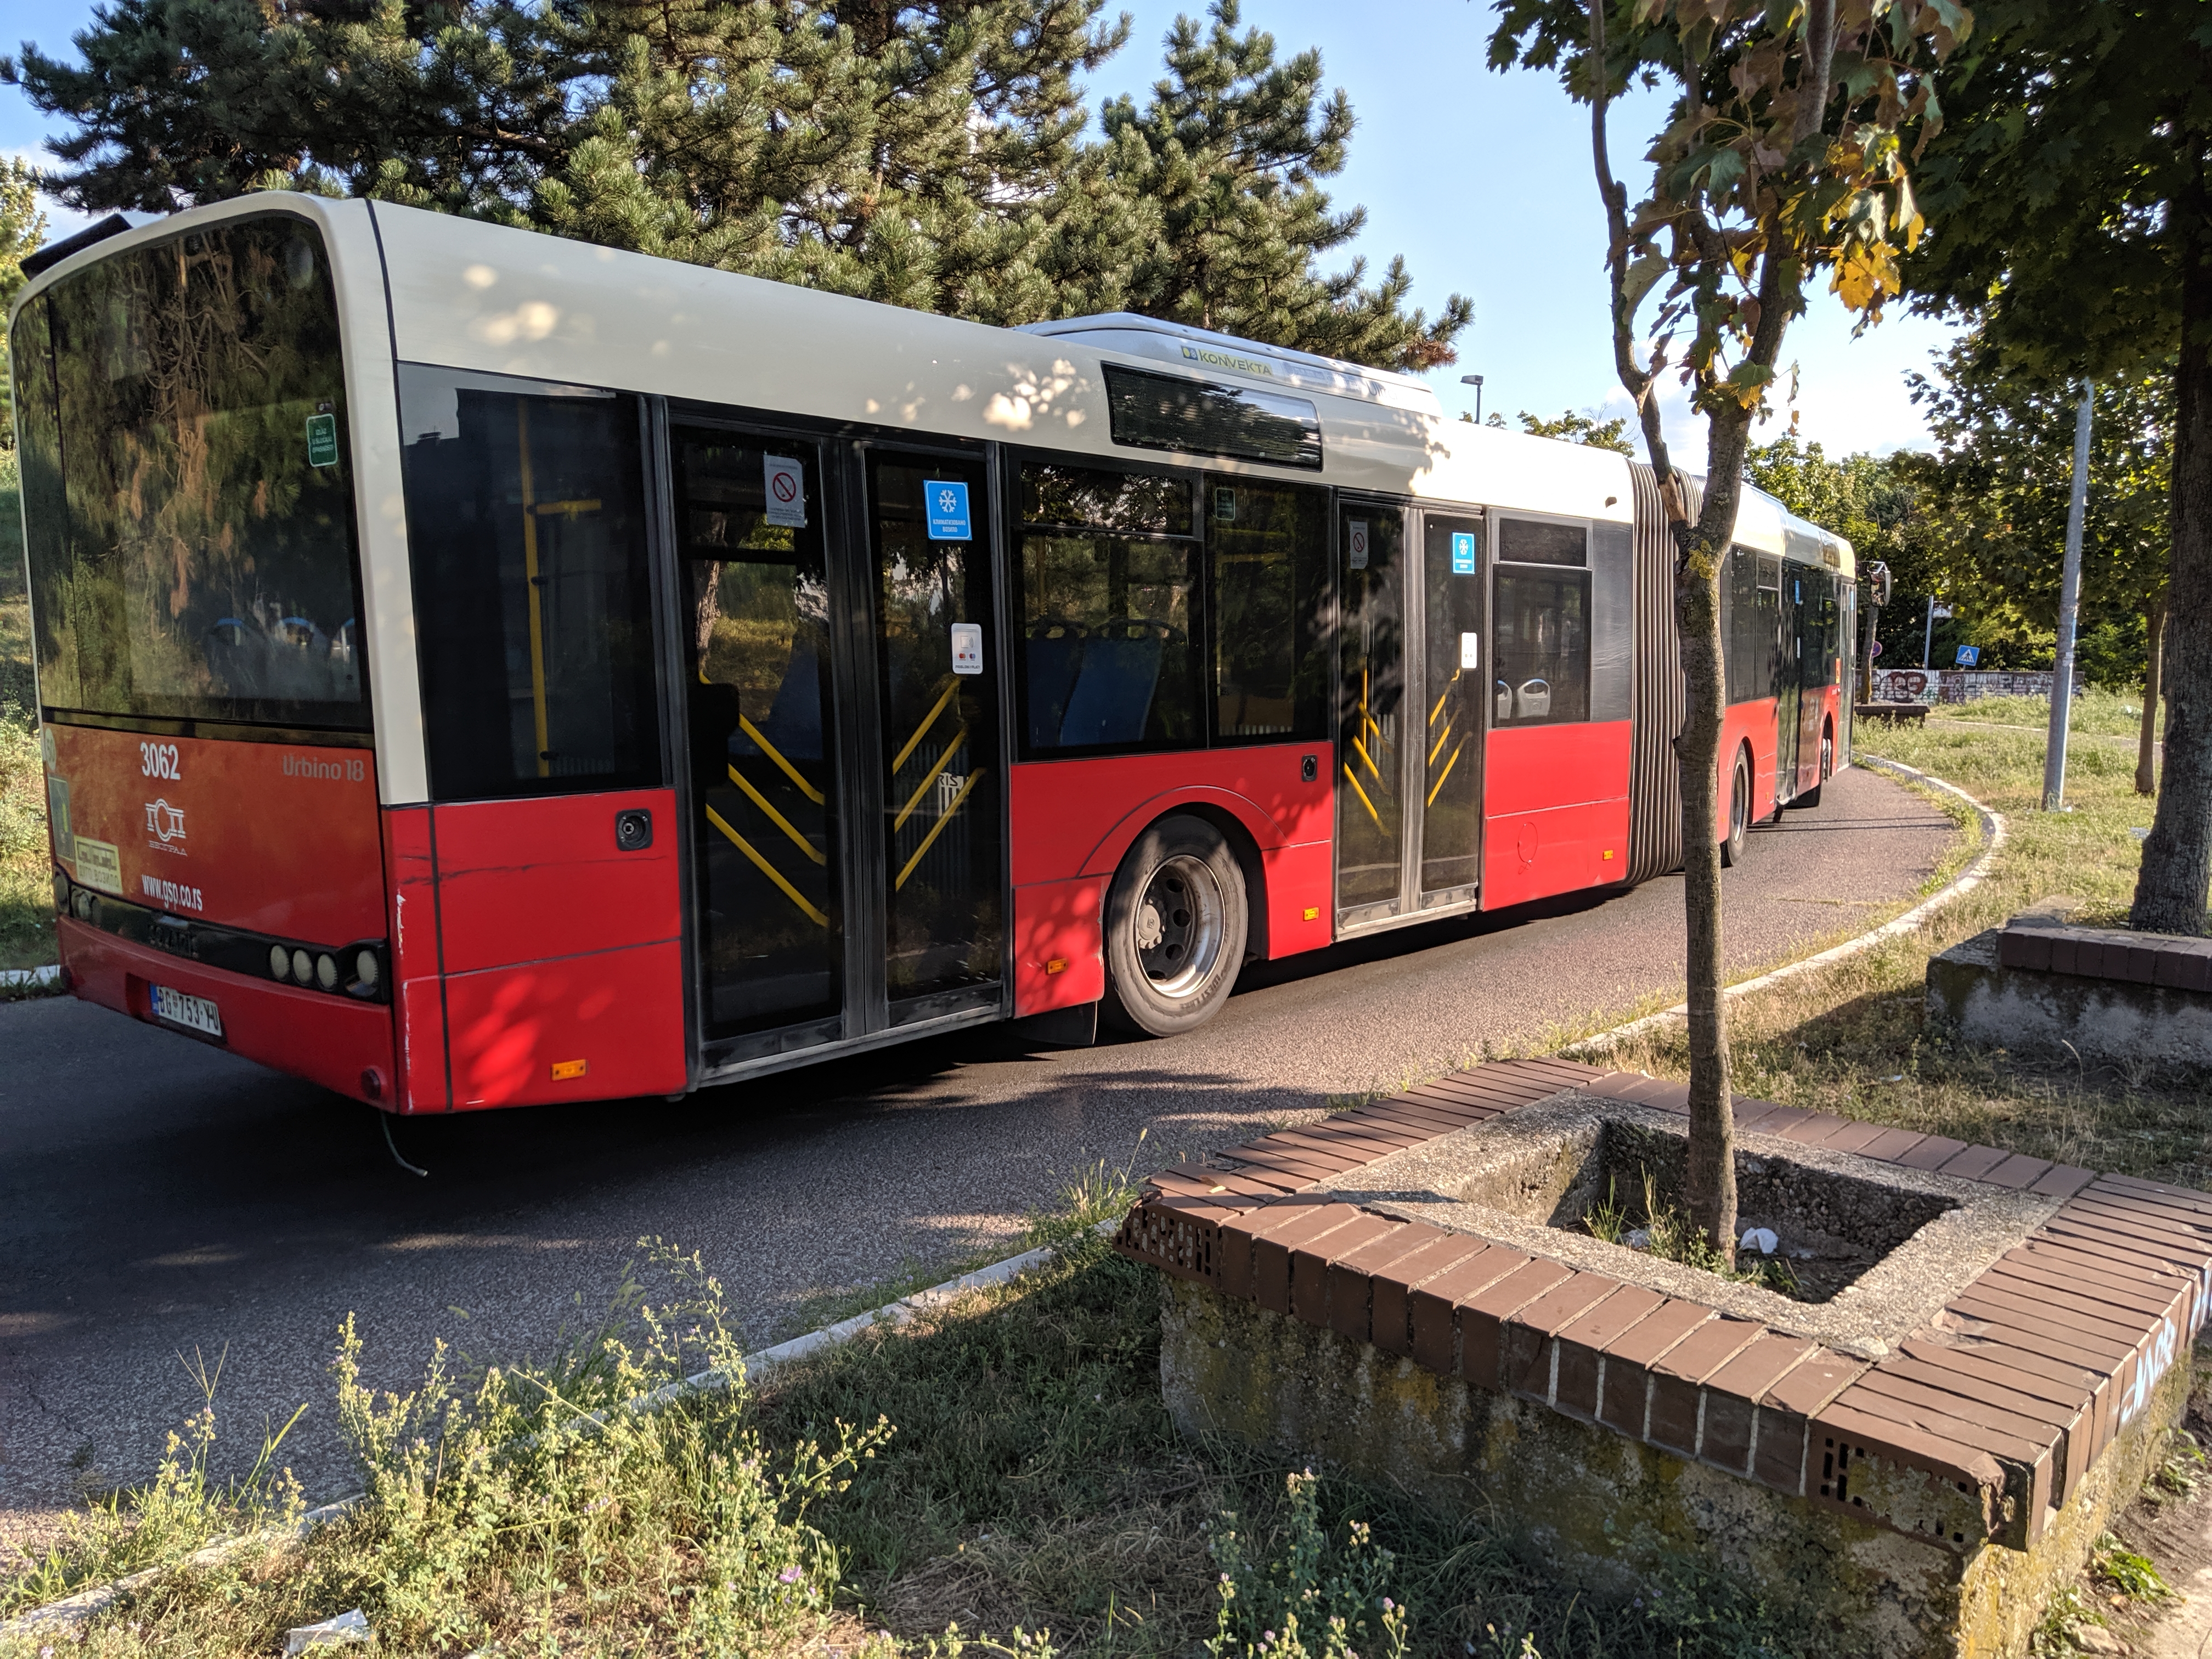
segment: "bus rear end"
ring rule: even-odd
[[[386,1101],[394,1077],[389,937],[343,362],[331,257],[315,222],[289,213],[225,219],[74,260],[21,303],[10,330],[35,647],[62,957],[76,994],[365,1100]]]

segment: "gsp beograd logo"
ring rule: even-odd
[[[170,805],[164,798],[145,804],[146,830],[149,836],[157,838],[149,845],[158,845],[166,850],[182,851],[175,843],[182,842],[186,837],[185,813],[181,807]]]

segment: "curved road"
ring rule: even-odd
[[[1109,1042],[1090,1050],[1035,1051],[989,1028],[689,1098],[397,1123],[399,1148],[433,1173],[419,1180],[391,1162],[371,1112],[185,1038],[64,999],[0,1006],[0,1554],[42,1535],[75,1490],[143,1477],[200,1398],[179,1358],[223,1356],[218,1406],[228,1454],[250,1457],[264,1422],[313,1402],[284,1451],[315,1503],[350,1490],[325,1371],[340,1318],[358,1315],[372,1382],[405,1387],[437,1339],[487,1357],[544,1350],[556,1329],[602,1310],[641,1234],[702,1251],[755,1340],[784,1334],[813,1292],[863,1285],[997,1243],[1097,1159],[1153,1165],[1229,1144],[1346,1094],[1450,1068],[1476,1051],[1630,1006],[1681,984],[1680,879],[1668,877],[1626,893],[1413,928],[1248,972],[1232,1004],[1205,1030],[1170,1042]],[[1869,771],[1834,778],[1821,805],[1756,831],[1744,865],[1724,878],[1733,971],[1784,960],[1917,889],[1952,842],[1954,826],[1923,801]]]

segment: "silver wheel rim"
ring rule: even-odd
[[[1222,953],[1227,908],[1217,878],[1204,860],[1178,854],[1164,861],[1150,878],[1135,908],[1132,926],[1139,963],[1152,990],[1164,998],[1181,1000],[1194,995],[1210,981]]]
[[[1748,796],[1749,793],[1747,775],[1741,764],[1735,769],[1732,783],[1732,798],[1729,839],[1732,843],[1741,842],[1747,830],[1749,812]]]

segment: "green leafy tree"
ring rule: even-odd
[[[1719,747],[1724,708],[1717,575],[1733,535],[1753,422],[1765,408],[1787,324],[1804,310],[1806,283],[1824,271],[1845,307],[1872,321],[1897,288],[1896,257],[1920,230],[1900,125],[1933,118],[1931,72],[1970,27],[1964,8],[1945,0],[1505,0],[1489,49],[1492,64],[1557,70],[1571,95],[1591,106],[1593,159],[1608,234],[1607,258],[1615,372],[1632,398],[1675,544],[1674,605],[1686,691],[1685,724],[1675,743],[1682,804],[1691,1075],[1686,1208],[1711,1247],[1732,1261],[1735,1202],[1726,1020],[1721,1000]],[[1668,119],[1646,151],[1653,169],[1639,201],[1613,176],[1606,119],[1611,100],[1632,82],[1670,88]],[[1707,429],[1705,483],[1696,511],[1663,437],[1656,392],[1668,371],[1686,385]],[[1656,341],[1640,350],[1639,311],[1656,294]]]
[[[2039,382],[2014,369],[1979,337],[1970,337],[1948,352],[1940,377],[1911,376],[1913,398],[1926,410],[1936,451],[1908,460],[1942,550],[1942,591],[1966,599],[1979,614],[1970,639],[2031,640],[2045,653],[2054,649],[2066,520],[2069,504],[2078,388],[2063,383]],[[2085,636],[2120,626],[2144,641],[2146,688],[2136,783],[2141,793],[2154,793],[2155,716],[2170,567],[2173,432],[2171,374],[2162,364],[2098,382],[2094,400],[2081,587],[2081,630]]]
[[[29,165],[16,157],[0,162],[0,452],[12,452],[15,445],[12,414],[12,381],[7,373],[7,310],[26,280],[21,267],[22,259],[42,243],[47,220],[37,200],[36,179]]]
[[[2166,771],[2131,910],[2134,925],[2155,931],[2203,933],[2212,870],[2212,9],[2190,0],[2084,5],[2057,0],[1982,0],[1974,40],[1946,81],[1942,132],[1930,134],[1923,173],[1923,200],[1935,231],[1905,267],[1917,304],[1975,318],[1987,347],[2007,369],[2046,385],[2166,372],[2172,382],[2173,436],[2169,504],[2170,574],[2165,615]]]
[[[1120,307],[1212,324],[1273,342],[1404,368],[1445,360],[1471,309],[1455,299],[1435,323],[1402,304],[1411,281],[1399,263],[1372,285],[1358,262],[1331,276],[1316,264],[1358,229],[1359,211],[1335,214],[1315,181],[1340,170],[1352,117],[1341,93],[1323,98],[1316,53],[1278,64],[1266,34],[1238,32],[1232,0],[1221,0],[1208,33],[1182,19],[1170,39],[1169,71],[1141,112],[1126,100],[1108,107],[1103,137],[1089,138],[1077,82],[1125,45],[1127,20],[1102,18],[1103,0],[936,0],[909,5],[790,0],[623,0],[536,8],[501,0],[390,0],[267,9],[258,0],[115,0],[77,40],[81,67],[27,47],[0,70],[41,109],[71,122],[52,187],[72,206],[161,210],[271,187],[372,197],[1002,325]]]
[[[1601,421],[1594,414],[1569,410],[1557,417],[1545,418],[1522,410],[1516,416],[1524,433],[1598,447],[1631,455],[1634,454],[1634,443],[1626,436],[1627,416]]]

